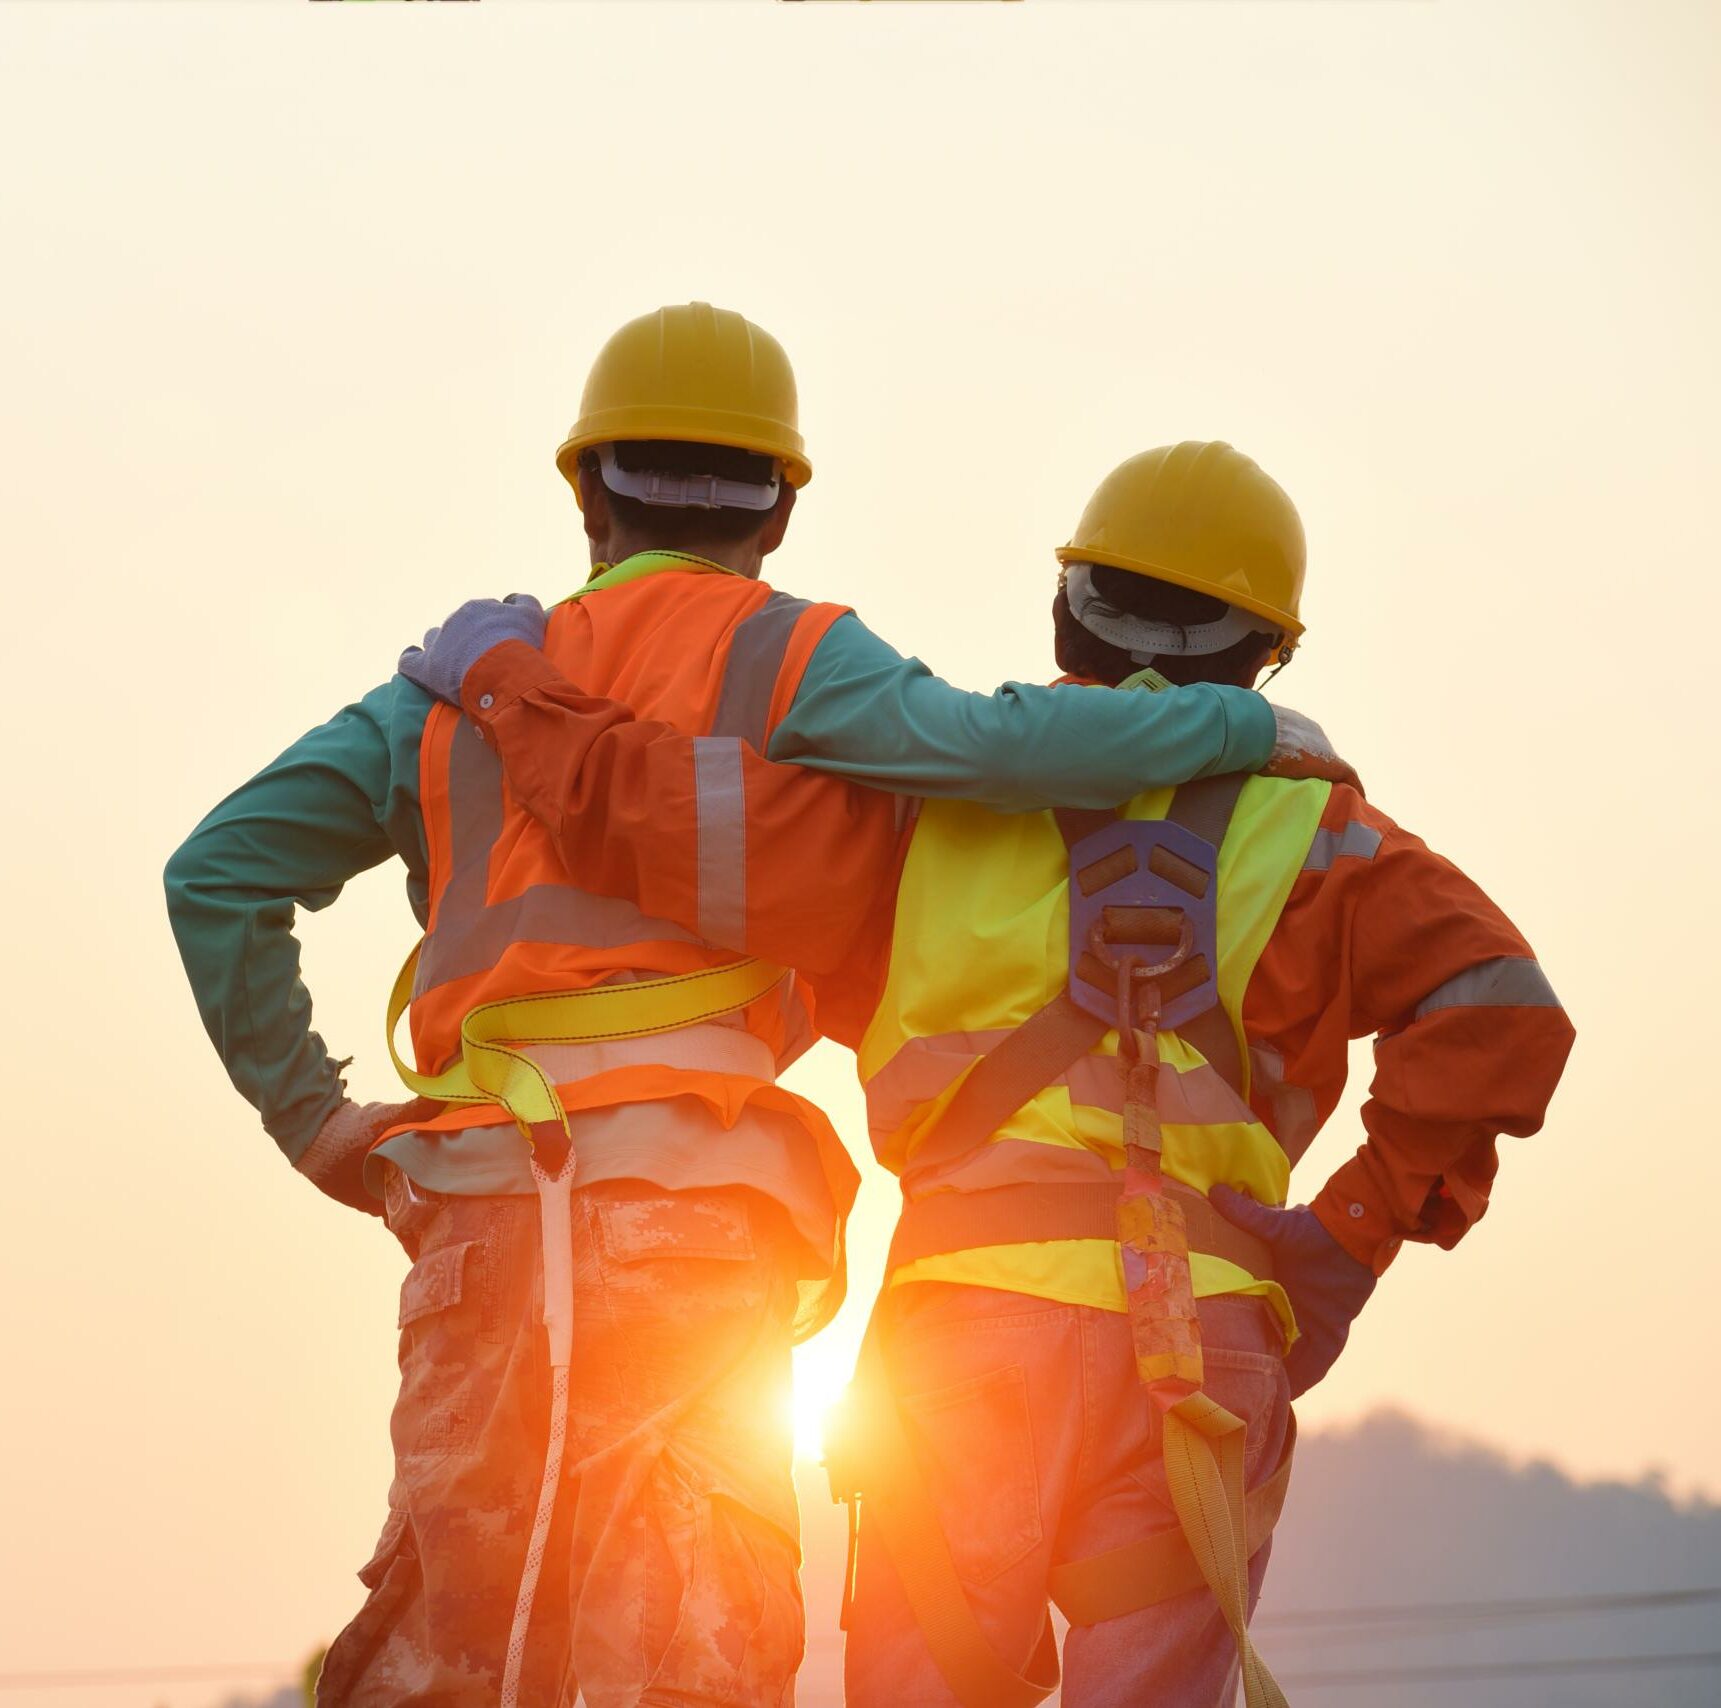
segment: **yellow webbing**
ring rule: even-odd
[[[1234,1637],[1239,1653],[1247,1708],[1287,1708],[1285,1696],[1254,1649],[1248,1631],[1248,1547],[1244,1482],[1245,1425],[1201,1391],[1176,1402],[1164,1415],[1163,1452],[1172,1503],[1188,1546]]]
[[[691,1026],[742,1009],[763,996],[785,976],[783,968],[752,958],[687,974],[493,1002],[474,1007],[461,1021],[461,1059],[438,1075],[422,1075],[407,1065],[395,1047],[396,1028],[410,1001],[422,941],[408,957],[395,982],[388,1005],[387,1040],[392,1061],[403,1083],[419,1097],[450,1103],[500,1105],[529,1137],[532,1124],[555,1120],[567,1131],[567,1118],[552,1082],[534,1060],[509,1044],[578,1044],[652,1035]]]

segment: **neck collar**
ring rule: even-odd
[[[596,566],[588,582],[565,601],[576,600],[592,592],[625,584],[657,574],[669,572],[713,573],[738,576],[739,572],[708,559],[687,553],[665,550],[647,550],[635,554],[616,564]]]

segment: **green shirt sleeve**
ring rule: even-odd
[[[990,695],[963,691],[935,676],[917,659],[904,658],[851,614],[833,624],[810,659],[794,704],[770,740],[768,758],[802,764],[898,793],[974,800],[1003,811],[1112,806],[1146,790],[1213,774],[1261,769],[1272,752],[1276,723],[1266,699],[1251,690],[1205,683],[1148,694],[1069,684],[1050,688],[1010,682]]]
[[[170,920],[202,1020],[236,1088],[253,1104],[289,1159],[297,1160],[344,1093],[340,1068],[311,1024],[311,997],[301,977],[294,910],[329,906],[349,879],[398,853],[407,865],[409,898],[421,923],[427,912],[428,862],[418,796],[418,749],[432,700],[398,676],[307,734],[214,809],[169,860],[164,876]]]

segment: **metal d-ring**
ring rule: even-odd
[[[1186,914],[1181,916],[1179,942],[1164,961],[1145,963],[1132,954],[1110,955],[1098,920],[1090,930],[1089,945],[1102,963],[1116,968],[1117,975],[1117,1025],[1122,1055],[1132,1060],[1157,1030],[1161,1004],[1157,982],[1187,962],[1195,946],[1194,926]],[[1143,988],[1152,999],[1151,1012],[1139,1022],[1136,1013]]]

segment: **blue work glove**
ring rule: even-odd
[[[441,624],[428,630],[422,647],[408,647],[399,658],[398,672],[437,698],[460,706],[464,677],[475,662],[495,646],[509,640],[521,640],[534,647],[541,646],[548,618],[534,597],[524,594],[510,594],[506,600],[471,600],[462,605]]]
[[[1285,1359],[1293,1399],[1320,1381],[1336,1361],[1345,1344],[1350,1327],[1375,1288],[1377,1276],[1334,1241],[1313,1211],[1306,1207],[1277,1208],[1264,1206],[1224,1185],[1216,1183],[1209,1195],[1212,1204],[1228,1221],[1272,1247],[1276,1278],[1289,1298],[1301,1334]]]

